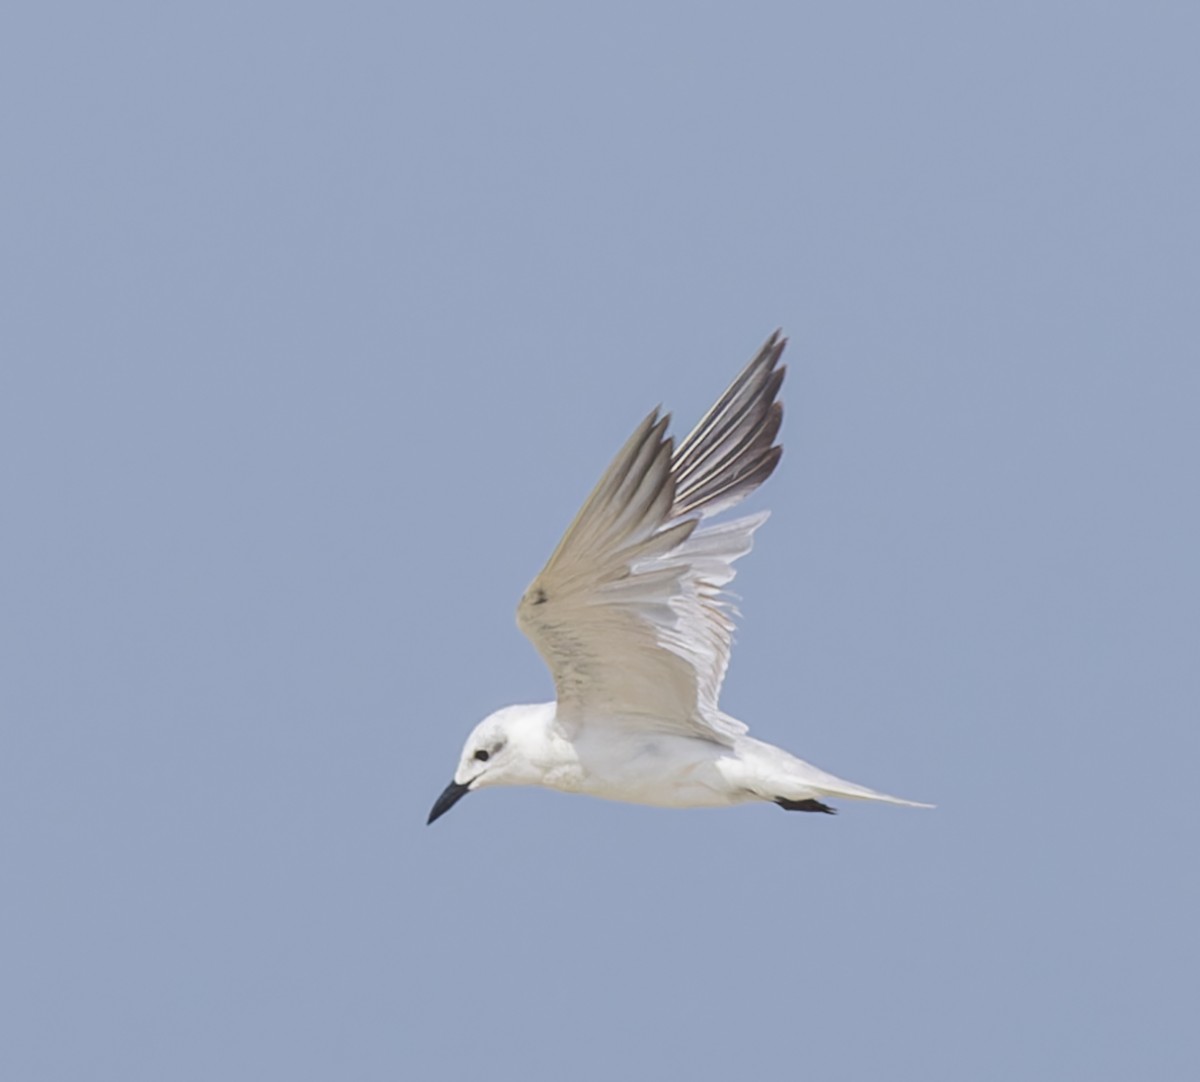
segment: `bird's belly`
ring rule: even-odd
[[[614,742],[610,739],[597,746],[577,745],[581,775],[580,792],[605,799],[664,807],[719,807],[738,802],[737,797],[730,792],[717,764],[727,750],[709,742],[669,736],[643,737]]]

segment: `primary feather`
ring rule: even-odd
[[[641,423],[600,479],[545,566],[523,596],[517,610],[517,622],[549,666],[556,686],[558,722],[566,727],[603,717],[615,725],[625,720],[666,732],[730,744],[746,727],[718,710],[718,697],[729,659],[733,630],[732,609],[725,591],[734,576],[733,562],[750,550],[754,531],[766,520],[766,512],[714,525],[701,521],[735,506],[771,475],[783,451],[775,442],[782,418],[782,406],[776,399],[786,369],[779,362],[786,340],[776,331],[677,449],[667,431],[669,419],[655,410]]]

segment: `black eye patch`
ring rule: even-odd
[[[489,760],[490,756],[489,752],[483,748],[474,752],[474,758],[479,761],[486,762]]]

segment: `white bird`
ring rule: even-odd
[[[768,517],[765,512],[712,525],[707,520],[743,500],[772,474],[783,451],[774,442],[782,421],[782,404],[775,401],[786,370],[778,363],[786,342],[776,331],[677,449],[666,432],[670,417],[655,410],[639,425],[592,491],[544,568],[520,599],[516,620],[551,669],[557,696],[554,702],[503,707],[480,722],[467,739],[453,780],[434,803],[427,822],[432,823],[471,791],[493,786],[538,786],[620,801],[667,807],[712,807],[766,800],[789,810],[833,813],[822,798],[843,797],[924,807],[830,775],[782,749],[747,736],[747,726],[719,710],[718,697],[730,656],[734,611],[725,589],[734,577],[733,563],[751,549],[753,535]]]

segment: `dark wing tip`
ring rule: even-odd
[[[690,434],[677,446],[671,468],[677,482],[677,499],[672,513],[676,516],[697,512],[708,515],[736,504],[768,478],[780,459],[781,449],[773,445],[782,424],[782,404],[777,399],[787,368],[778,363],[787,341],[778,330],[772,334]]]

